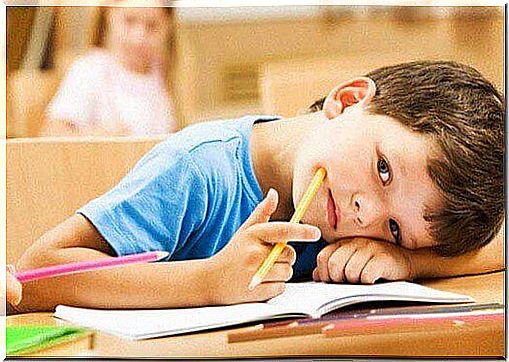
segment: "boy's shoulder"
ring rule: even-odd
[[[206,179],[210,178],[214,173],[220,169],[225,174],[234,167],[237,162],[236,157],[242,149],[244,144],[249,141],[250,128],[252,128],[252,123],[249,118],[246,117],[233,120],[211,121],[191,125],[172,135],[153,149],[163,159],[173,159],[172,164],[176,162],[180,163],[184,162]]]
[[[244,173],[250,174],[251,163],[249,149],[249,143],[253,125],[258,120],[277,119],[273,116],[246,116],[236,119],[204,122],[189,126],[169,137],[164,141],[156,146],[151,153],[164,164],[168,171],[181,168],[184,162],[187,170],[192,169],[195,175],[200,174],[202,179],[229,182],[231,178],[235,178],[240,169]]]
[[[248,146],[254,123],[259,120],[277,119],[273,116],[263,116],[255,115],[253,116],[246,116],[236,119],[221,120],[198,123],[187,127],[169,137],[164,143],[169,147],[176,148],[193,156],[203,155],[208,156],[217,152],[223,152],[235,149],[242,145]]]

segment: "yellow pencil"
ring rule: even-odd
[[[323,181],[326,175],[325,169],[319,168],[313,178],[309,186],[297,207],[289,223],[299,223]],[[279,256],[286,246],[286,242],[281,242],[276,244],[272,250],[253,277],[248,287],[252,291],[256,286],[260,284],[278,258]]]

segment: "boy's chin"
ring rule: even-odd
[[[337,235],[337,231],[327,230],[325,231],[324,232],[322,228],[322,240],[323,240],[329,244],[333,244],[341,241],[347,239],[347,237],[343,236],[339,236]]]

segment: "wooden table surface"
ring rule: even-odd
[[[89,351],[74,352],[72,346],[56,348],[42,352],[38,355],[61,357],[88,355],[102,357],[203,358],[278,357],[314,357],[323,356],[366,357],[370,356],[387,357],[395,356],[412,357],[503,357],[505,353],[504,323],[495,325],[481,325],[475,328],[458,326],[449,329],[406,333],[385,333],[381,334],[328,338],[321,335],[299,336],[276,339],[227,344],[227,333],[232,329],[139,341],[130,341],[100,332],[95,333],[93,348]],[[470,295],[479,303],[495,302],[504,304],[504,271],[484,275],[423,281],[421,284],[441,290]],[[54,325],[62,322],[52,318],[52,313],[32,313],[7,316],[7,325],[16,325],[39,324]]]

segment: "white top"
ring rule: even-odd
[[[102,50],[93,50],[79,58],[73,63],[60,86],[59,90],[50,103],[47,110],[48,121],[65,120],[80,128],[97,127],[112,131],[125,128],[129,134],[138,136],[164,134],[176,130],[176,123],[172,115],[172,108],[160,69],[154,68],[150,73],[144,74],[134,73],[128,70],[110,54]]]

